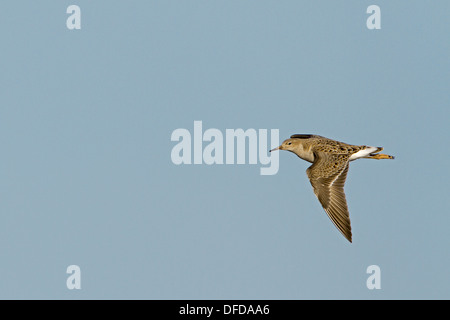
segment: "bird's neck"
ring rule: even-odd
[[[304,160],[309,162],[312,163],[314,162],[314,153],[310,150],[308,149],[298,148],[294,153],[299,157]]]

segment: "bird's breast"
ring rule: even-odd
[[[297,150],[295,153],[298,157],[302,159],[311,163],[315,162],[314,161],[314,153],[311,151],[301,150]]]

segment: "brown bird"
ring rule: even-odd
[[[318,135],[306,134],[295,134],[285,141],[278,147],[271,150],[286,150],[294,153],[303,160],[313,163],[306,171],[308,177],[313,188],[315,194],[332,222],[348,241],[352,242],[352,234],[348,208],[344,191],[344,186],[349,166],[349,162],[360,158],[379,159],[394,159],[393,156],[379,153],[384,148],[378,147],[352,145],[326,138]]]

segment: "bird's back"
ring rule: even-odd
[[[365,146],[351,145],[346,143],[330,139],[322,136],[316,135],[308,135],[310,136],[305,143],[310,145],[311,151],[316,152],[320,152],[336,154],[353,154],[367,147]]]

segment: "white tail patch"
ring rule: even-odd
[[[377,151],[380,148],[374,147],[366,147],[368,148],[359,151],[353,154],[349,159],[349,161],[350,161],[365,157],[372,153]]]

